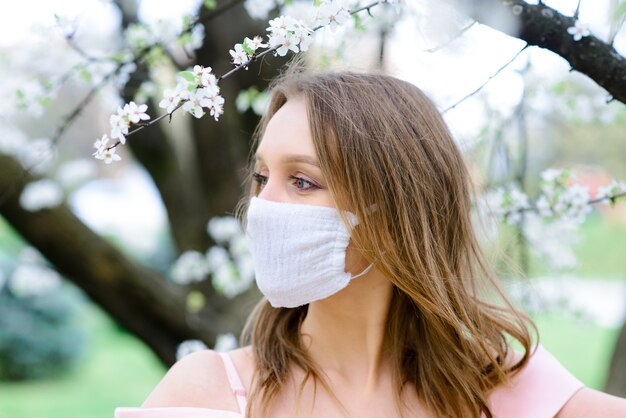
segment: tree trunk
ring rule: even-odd
[[[23,177],[22,165],[10,157],[0,154],[0,190],[19,182],[15,190],[0,206],[0,213],[22,237],[44,254],[60,273],[84,290],[88,296],[105,310],[118,322],[145,341],[164,362],[171,362],[175,355],[175,347],[181,340],[191,337],[215,335],[216,329],[185,312],[184,296],[181,290],[168,282],[156,273],[145,268],[130,260],[110,244],[92,231],[77,218],[66,205],[34,212],[25,211],[19,204],[19,196],[25,184],[36,179],[29,175]]]
[[[607,380],[604,389],[608,393],[617,396],[626,398],[626,323],[622,327],[615,345],[609,369]]]

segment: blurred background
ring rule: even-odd
[[[220,82],[225,112],[217,122],[211,117],[195,118],[181,110],[134,135],[116,150],[122,160],[109,165],[92,158],[94,141],[110,131],[109,118],[124,102],[146,103],[152,119],[166,113],[159,105],[165,90],[176,86],[176,73],[200,64],[220,75],[233,68],[230,51],[247,36],[265,35],[269,19],[285,13],[311,23],[316,11],[314,1],[250,0],[149,0],[44,0],[6,4],[0,17],[0,259],[0,417],[111,417],[116,406],[139,406],[174,361],[191,352],[209,347],[224,351],[235,347],[244,320],[260,296],[254,285],[249,255],[233,212],[241,195],[251,134],[266,104],[265,88],[289,58],[271,54]],[[537,321],[541,343],[588,386],[626,397],[626,163],[626,86],[596,83],[606,66],[624,66],[626,1],[620,0],[467,2],[410,0],[379,5],[315,33],[306,58],[318,67],[384,72],[414,83],[434,100],[467,158],[478,192],[474,203],[477,234],[511,297]],[[534,30],[550,34],[549,49],[525,45]],[[586,53],[598,62],[582,73],[571,68]],[[523,23],[536,14],[540,23],[531,30]],[[352,11],[358,2],[345,2]]]

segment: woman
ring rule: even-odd
[[[483,259],[470,222],[470,178],[460,154],[436,108],[420,90],[410,84],[388,76],[348,73],[310,74],[294,68],[274,83],[269,107],[257,130],[251,182],[251,195],[242,206],[259,289],[266,297],[257,307],[243,333],[250,345],[223,355],[207,350],[188,355],[174,365],[140,408],[117,408],[117,417],[296,417],[554,417],[626,417],[626,401],[585,387],[540,346],[533,350],[529,329],[535,324],[508,302]],[[522,353],[512,349],[512,341],[522,348]]]

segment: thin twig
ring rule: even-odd
[[[118,73],[125,63],[119,63],[117,67],[103,77],[98,84],[92,87],[82,100],[76,105],[73,111],[64,118],[65,122],[61,124],[54,135],[51,140],[52,143],[55,147],[63,134],[70,126],[74,119],[78,117],[86,106],[92,100],[95,95],[112,77]]]
[[[507,67],[525,50],[530,46],[527,44],[519,51],[507,62],[502,66],[491,76],[483,83],[477,88],[473,91],[459,100],[458,101],[441,112],[442,115],[453,109],[460,104],[477,93],[482,89],[494,78],[502,71]]]
[[[578,0],[577,6],[575,11],[573,17],[575,20],[578,20],[581,3],[581,0]]]
[[[252,63],[270,53],[275,51],[280,48],[280,44],[258,54],[252,55],[246,63],[239,64],[232,69],[220,76],[216,78],[216,83],[230,76],[244,68],[246,68]],[[143,129],[156,123],[169,115],[170,116],[184,104],[184,102],[180,104],[170,112],[162,115],[148,122],[137,124],[135,129],[132,130],[124,136],[127,137]],[[370,9],[380,4],[388,2],[386,0],[378,0],[349,12],[351,16],[364,10],[370,11]],[[116,147],[122,142],[118,141],[105,149],[109,150]],[[324,27],[324,25],[319,25],[311,30],[314,32]]]
[[[608,195],[593,199],[588,200],[585,204],[590,205],[602,202],[606,200],[610,200],[614,201],[618,198],[624,197],[626,196],[626,192],[623,192],[612,195]],[[503,216],[506,217],[505,218],[514,213],[520,213],[529,211],[540,212],[534,205],[530,207],[525,207],[514,210],[510,210],[505,212]]]
[[[470,24],[463,28],[458,32],[455,34],[456,35],[444,43],[440,45],[426,50],[425,52],[433,53],[447,46],[463,35],[463,34],[477,23],[479,23],[475,20],[473,20]]]

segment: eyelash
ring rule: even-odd
[[[300,177],[290,175],[289,178],[296,181],[296,182],[300,181],[308,184],[310,187],[302,188],[297,189],[301,191],[306,191],[318,188],[320,187],[310,181]],[[261,173],[254,172],[253,177],[254,181],[258,183],[261,186],[265,185],[269,177],[259,174]]]

